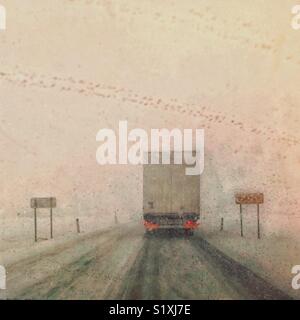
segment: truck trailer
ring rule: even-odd
[[[143,213],[145,232],[152,233],[159,229],[182,229],[186,230],[186,234],[192,235],[194,230],[199,226],[198,221],[200,217],[200,175],[186,175],[186,164],[143,164]]]

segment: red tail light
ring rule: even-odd
[[[159,228],[159,224],[153,223],[145,220],[144,223],[145,228],[150,231],[155,230]]]
[[[191,220],[187,220],[184,224],[184,228],[187,229],[192,229],[192,230],[196,229],[199,225],[199,223],[195,221]]]

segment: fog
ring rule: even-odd
[[[153,128],[205,129],[205,162],[200,191],[202,224],[218,228],[220,218],[224,217],[226,227],[238,229],[239,208],[234,201],[234,193],[238,191],[264,192],[265,200],[261,210],[264,233],[298,233],[300,228],[299,201],[299,169],[300,32],[291,28],[291,7],[295,1],[251,1],[251,5],[237,0],[221,1],[141,1],[25,0],[1,0],[7,11],[7,29],[0,32],[0,125],[1,171],[0,216],[5,219],[31,215],[30,197],[56,196],[58,205],[56,216],[93,216],[103,220],[111,220],[117,211],[121,222],[136,218],[142,213],[142,167],[129,165],[99,165],[96,160],[97,143],[96,134],[102,128],[117,130],[120,120],[127,120],[129,129],[141,128],[149,132]],[[255,208],[248,207],[245,213],[250,225],[255,223]]]

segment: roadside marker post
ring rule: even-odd
[[[77,233],[80,233],[80,229],[79,218],[76,219]]]
[[[222,216],[221,221],[220,231],[223,231],[224,227],[224,219]]]

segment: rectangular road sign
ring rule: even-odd
[[[31,208],[55,208],[56,206],[56,198],[52,197],[48,198],[32,198],[31,201]]]
[[[264,197],[263,193],[241,193],[235,195],[235,200],[236,204],[262,204],[264,201]]]

